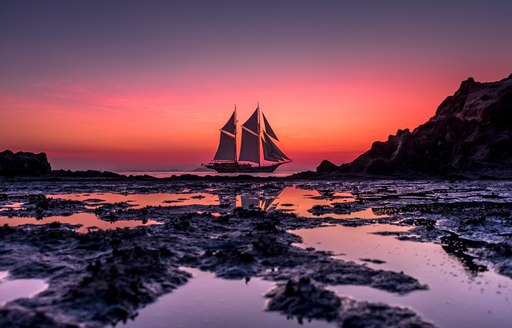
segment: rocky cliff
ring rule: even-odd
[[[324,162],[317,168],[317,172],[388,175],[393,176],[437,176],[464,175],[474,177],[512,177],[512,74],[509,77],[500,81],[488,83],[480,83],[471,78],[464,81],[454,95],[447,97],[441,104],[432,118],[412,131],[408,129],[400,130],[394,135],[389,136],[387,141],[373,143],[372,147],[352,162],[338,167]]]
[[[51,171],[51,167],[48,161],[45,153],[36,154],[28,152],[20,152],[14,153],[11,151],[7,150],[0,153],[0,176],[39,176],[49,174]]]

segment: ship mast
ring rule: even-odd
[[[259,102],[257,102],[257,108],[258,114],[257,112],[258,124],[258,155],[259,153],[258,162],[258,166],[261,166],[261,159],[262,143],[261,139],[262,133],[260,121],[261,114],[260,113]]]
[[[237,117],[237,110],[236,105],[235,103],[234,116],[234,132],[235,146],[234,144],[235,150],[235,163],[238,163],[237,146],[237,122],[238,124]]]

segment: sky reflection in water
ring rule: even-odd
[[[282,189],[263,190],[257,189],[227,194],[220,192],[216,193],[192,192],[185,190],[180,193],[121,194],[115,193],[87,193],[65,194],[51,194],[46,196],[50,198],[79,201],[85,202],[88,209],[94,209],[102,205],[123,202],[130,204],[132,208],[139,209],[148,206],[215,206],[223,205],[268,210],[279,210],[294,213],[299,216],[311,218],[321,218],[330,217],[336,219],[352,218],[371,219],[385,217],[376,214],[369,208],[351,213],[343,214],[328,213],[319,215],[309,212],[314,205],[329,206],[335,203],[347,203],[356,201],[350,193],[337,192],[327,195],[315,190],[310,190],[293,187],[286,187]],[[121,228],[131,228],[143,225],[157,224],[158,222],[154,220],[141,221],[137,220],[123,220],[121,215],[119,220],[110,222],[101,219],[91,213],[79,213],[68,216],[50,216],[38,220],[33,217],[19,217],[9,218],[5,216],[0,216],[0,224],[15,226],[30,224],[40,225],[58,222],[65,224],[81,225],[76,232],[85,233],[92,229],[98,229],[103,230]],[[23,203],[13,202],[2,206],[0,211],[8,208],[19,209],[23,208]],[[213,208],[212,212],[216,212],[217,208]]]
[[[193,269],[185,269],[194,275],[188,283],[169,294],[163,296],[156,302],[141,310],[135,321],[131,321],[117,327],[134,328],[165,328],[169,327],[182,328],[195,328],[212,327],[235,328],[242,327],[246,328],[277,327],[283,328],[294,327],[318,328],[323,327],[334,327],[330,324],[317,320],[309,322],[305,320],[303,325],[299,325],[296,319],[288,319],[284,316],[275,312],[264,312],[265,300],[264,294],[273,287],[275,283],[254,278],[246,284],[244,280],[227,280],[216,278],[214,274]]]
[[[8,272],[4,271],[0,271],[0,306],[11,301],[22,298],[29,298],[33,297],[48,288],[48,284],[44,280],[38,279],[22,279],[8,280]]]
[[[381,224],[358,227],[331,226],[313,229],[300,229],[292,232],[304,238],[301,247],[313,247],[319,250],[333,251],[337,258],[363,263],[362,258],[378,259],[387,262],[382,264],[367,263],[371,268],[403,272],[428,285],[429,291],[415,291],[407,295],[401,296],[365,286],[341,286],[329,287],[341,295],[346,295],[356,299],[411,307],[427,320],[433,321],[440,327],[506,327],[510,325],[512,301],[512,284],[510,279],[490,271],[476,274],[467,270],[457,258],[446,253],[440,245],[399,240],[391,236],[376,235],[372,232],[385,231],[402,231],[407,228]]]

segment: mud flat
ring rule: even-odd
[[[225,279],[268,287],[263,296],[258,288],[230,294],[232,304],[242,303],[258,290],[261,306],[246,319],[262,324],[279,313],[294,320],[286,321],[291,326],[309,322],[314,326],[430,327],[457,324],[434,315],[412,299],[432,293],[432,286],[445,275],[453,273],[445,265],[458,265],[462,281],[489,281],[490,287],[482,285],[483,291],[495,294],[485,298],[488,323],[501,322],[501,307],[492,302],[508,302],[512,272],[511,250],[512,222],[512,183],[491,181],[446,182],[442,181],[316,181],[281,179],[261,180],[230,179],[221,183],[215,179],[173,180],[105,179],[10,179],[0,181],[0,220],[4,224],[0,229],[0,271],[8,272],[8,279],[38,279],[47,284],[46,289],[9,300],[0,307],[0,325],[19,327],[102,327],[125,322],[129,325],[146,326],[158,311],[150,310],[168,298],[172,298],[194,281],[214,289]],[[419,259],[409,254],[400,261],[386,255],[395,249],[403,244],[405,249],[414,249],[414,245],[431,245],[453,262],[437,260],[435,253],[423,253],[440,265],[430,271],[435,280],[412,269]],[[354,244],[365,239],[348,240],[349,234],[325,229],[354,229],[356,235],[364,235],[370,245],[379,240],[378,249],[354,254]],[[161,323],[178,325],[199,326],[205,317],[166,317]],[[229,317],[236,308],[219,308],[204,306],[204,312],[221,320]],[[354,286],[373,292],[360,293]],[[463,301],[461,294],[450,301]],[[432,303],[428,296],[423,302]]]

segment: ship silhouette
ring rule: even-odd
[[[241,143],[239,155],[237,152],[237,138],[239,134],[237,127],[237,106],[228,121],[220,130],[220,139],[218,148],[212,161],[203,165],[206,167],[222,173],[250,173],[273,172],[281,165],[292,162],[276,145],[279,140],[265,116],[261,111],[258,104],[257,108],[245,123],[241,125]]]

